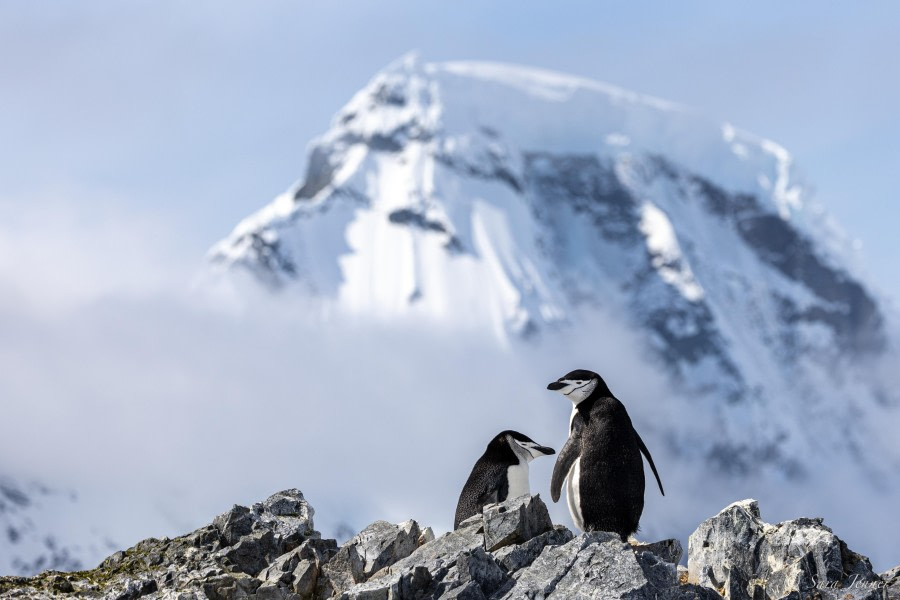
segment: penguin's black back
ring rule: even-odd
[[[643,511],[645,483],[642,458],[638,437],[623,404],[616,397],[595,395],[578,405],[578,418],[582,419],[579,490],[580,506],[584,526],[587,531],[609,531],[618,533],[623,540],[636,531]]]
[[[484,505],[506,500],[509,488],[507,477],[508,467],[518,464],[519,460],[509,445],[506,438],[506,434],[514,434],[530,441],[531,439],[511,431],[504,431],[494,437],[483,454],[475,464],[462,490],[458,503],[454,521],[454,529],[458,528],[459,524],[466,519],[481,512]]]

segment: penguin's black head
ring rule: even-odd
[[[547,389],[553,391],[557,391],[566,396],[576,404],[587,398],[596,390],[600,391],[606,395],[611,395],[605,383],[600,375],[592,371],[583,369],[578,369],[568,373],[554,382],[548,384]]]
[[[507,430],[498,434],[492,440],[488,447],[488,451],[494,448],[498,450],[503,449],[509,449],[518,457],[528,462],[540,456],[555,454],[555,450],[549,447],[539,445],[527,436],[516,431],[511,430]]]

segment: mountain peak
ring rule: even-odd
[[[648,352],[642,359],[667,372],[675,396],[708,401],[710,419],[723,418],[723,429],[697,446],[684,431],[677,435],[679,452],[699,453],[720,470],[740,475],[765,464],[792,478],[804,473],[804,448],[820,446],[816,433],[804,433],[805,408],[786,399],[811,396],[834,399],[836,412],[851,421],[876,412],[891,388],[862,364],[881,361],[888,343],[883,309],[834,246],[793,173],[793,159],[783,147],[672,104],[585,79],[516,66],[474,62],[424,63],[409,54],[375,76],[337,115],[330,130],[312,144],[304,180],[244,222],[209,253],[224,278],[242,270],[270,289],[312,296],[340,311],[384,320],[421,316],[450,330],[489,330],[503,344],[573,328],[583,310],[623,317]],[[759,420],[750,407],[764,405],[790,415],[779,422]],[[849,394],[865,399],[851,407],[839,399]],[[841,433],[849,449],[859,442]],[[855,364],[849,375],[840,365]]]

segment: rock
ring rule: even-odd
[[[787,565],[782,565],[765,580],[764,590],[767,597],[772,598],[786,598],[793,592],[799,592],[801,596],[805,596],[816,587],[815,575],[816,571],[815,561],[811,552],[803,557]]]
[[[843,574],[841,543],[819,519],[798,519],[770,527],[759,546],[759,576],[764,579],[769,579],[776,573],[784,569],[798,574],[802,571],[811,580],[817,580],[824,583],[834,583],[842,580]]]
[[[71,574],[63,578],[42,574],[19,583],[0,577],[0,597],[13,597],[21,591],[20,598],[52,598],[65,594],[97,598],[127,600],[144,597],[165,600],[216,600],[260,596],[270,598],[299,598],[290,586],[294,571],[302,564],[305,554],[291,556],[290,551],[305,541],[311,546],[323,544],[313,526],[313,511],[299,490],[285,490],[249,507],[236,506],[215,518],[211,524],[174,539],[146,539],[127,550],[114,553],[93,570]],[[313,581],[318,573],[318,564],[314,564]],[[333,553],[337,547],[332,540]]]
[[[382,521],[377,521],[367,527],[341,547],[333,558],[324,565],[323,572],[330,583],[333,593],[338,593],[366,580],[376,572],[410,555],[418,546],[419,540],[423,538],[421,529],[415,521],[410,520],[397,525]]]
[[[274,494],[262,502],[253,505],[252,509],[259,519],[257,527],[273,531],[285,551],[297,546],[308,538],[319,538],[320,534],[315,531],[313,523],[314,509],[306,501],[302,493],[296,489],[291,489]]]
[[[279,555],[297,546],[308,538],[317,538],[321,537],[314,529],[313,521],[314,509],[306,502],[300,490],[292,489],[277,493],[249,508],[235,505],[231,510],[216,517],[213,522],[213,526],[219,533],[222,546],[232,546],[253,532],[264,531],[271,531]]]
[[[746,500],[732,504],[721,511],[717,515],[703,522],[689,538],[688,581],[717,590],[724,594],[724,587],[728,571],[735,569],[740,570],[747,579],[755,575],[757,566],[756,549],[762,538],[765,524],[761,521],[758,504],[755,500]]]
[[[276,542],[275,536],[272,531],[258,531],[249,534],[240,539],[237,543],[221,551],[227,565],[231,566],[238,571],[251,575],[255,575],[266,568],[272,557],[277,556],[282,546]]]
[[[113,596],[114,600],[133,600],[157,591],[158,587],[156,581],[149,579],[145,579],[133,580],[129,579],[125,583],[124,589],[120,592]]]
[[[69,593],[74,592],[74,587],[71,582],[61,575],[56,575],[58,576],[53,577],[50,583],[51,589],[54,591],[62,593]]]
[[[440,600],[486,600],[486,597],[478,584],[474,582],[470,582],[466,584],[452,589],[436,597]]]
[[[722,596],[715,591],[709,588],[692,584],[681,584],[679,586],[662,591],[653,597],[654,600],[722,600]]]
[[[900,600],[900,566],[897,566],[880,575],[885,585],[885,600]]]
[[[677,565],[683,551],[676,539],[626,545],[616,533],[592,532],[575,537],[563,526],[550,527],[546,509],[539,497],[526,496],[487,507],[455,531],[435,539],[432,532],[411,521],[395,525],[378,520],[339,548],[334,540],[322,540],[312,527],[312,510],[297,490],[288,490],[250,507],[235,507],[216,518],[213,523],[179,538],[149,539],[109,557],[94,570],[68,574],[48,571],[32,578],[0,577],[0,599],[53,600],[69,596],[113,600],[323,600],[327,598],[363,600],[420,600],[436,598],[461,600],[544,599],[708,600],[726,598],[733,600],[900,600],[900,567],[876,576],[867,558],[852,551],[818,519],[797,519],[771,526],[761,520],[755,501],[737,502],[702,524],[690,539],[688,568]]]
[[[503,585],[507,578],[506,572],[500,566],[496,559],[481,548],[476,548],[473,550],[461,553],[456,560],[456,572],[458,580],[463,586],[467,586],[471,583],[476,583],[485,597],[489,596]]]
[[[214,519],[213,524],[220,534],[224,545],[229,546],[237,543],[242,537],[251,533],[255,522],[251,510],[247,507],[235,505],[232,509],[218,516]]]
[[[435,536],[433,531],[431,527],[426,527],[422,532],[417,542],[417,546],[420,546],[424,544],[434,540]]]
[[[483,514],[476,514],[461,522],[457,528],[458,529],[466,529],[470,527],[476,526],[480,528],[483,524]]]
[[[553,526],[546,506],[538,495],[509,499],[503,503],[486,505],[482,511],[485,542],[485,547],[489,552],[511,544],[520,544],[528,541],[536,536],[551,530]]]
[[[343,591],[339,597],[343,600],[377,598],[412,598],[424,593],[442,580],[456,564],[458,557],[463,554],[484,547],[484,537],[476,520],[469,524],[421,546],[409,556],[375,573],[367,582],[355,585]]]
[[[530,565],[543,550],[547,546],[559,546],[569,541],[574,537],[571,531],[561,525],[557,525],[551,530],[533,538],[526,543],[506,546],[494,552],[494,556],[508,572],[514,572]]]
[[[255,600],[296,600],[300,598],[284,586],[273,582],[265,582],[255,591]]]
[[[631,545],[635,553],[648,552],[669,563],[678,564],[683,556],[683,548],[681,542],[675,539],[667,539],[656,542],[648,543],[640,542]]]
[[[870,562],[866,557],[852,551],[819,519],[802,518],[771,525],[762,521],[757,503],[751,499],[731,505],[704,523],[689,537],[688,577],[690,581],[716,590],[728,600],[772,600],[791,597],[826,597],[836,590],[855,590],[883,587],[880,578],[872,570]]]
[[[658,589],[665,589],[674,586],[678,584],[678,577],[676,565],[663,559],[649,551],[640,551],[635,553],[635,557],[644,574],[644,576],[649,584]]]
[[[576,556],[570,568],[556,584],[549,598],[593,598],[600,599],[654,597],[640,593],[648,586],[649,582],[635,555],[628,544],[621,542],[615,534],[604,533],[598,534],[587,534],[595,537],[590,543],[583,546]],[[672,564],[672,585],[675,581],[675,570]]]
[[[590,533],[583,534],[560,546],[546,546],[532,564],[515,575],[515,584],[504,594],[503,599],[530,598],[547,598],[554,592],[558,583],[569,571],[577,559],[580,552],[585,548],[614,539],[619,540],[617,535],[606,533]]]
[[[322,575],[331,595],[337,595],[343,590],[350,588],[355,584],[364,581],[363,570],[364,561],[355,550],[354,546],[350,546],[346,545],[341,547],[333,558],[322,567]]]
[[[323,565],[336,555],[338,548],[335,540],[310,539],[304,542],[297,551],[300,560],[292,573],[292,581],[293,591],[303,599],[312,598],[316,595],[323,596],[325,583],[319,581]],[[317,590],[322,592],[317,594]]]
[[[764,600],[764,592],[757,593],[741,569],[726,568],[726,580],[723,587],[723,595],[731,600]]]
[[[363,568],[363,576],[367,578],[381,569],[409,556],[419,545],[420,538],[427,539],[428,535],[423,537],[419,525],[413,519],[397,525],[393,525],[380,520],[357,535],[356,549],[361,555],[364,561]]]
[[[211,600],[235,600],[239,598],[244,598],[255,593],[260,586],[260,582],[254,578],[238,574],[240,575],[222,575],[205,579],[200,585],[200,590]]]
[[[880,577],[887,586],[891,586],[900,581],[900,565],[898,565],[881,574],[880,573]]]
[[[295,549],[278,557],[259,573],[258,577],[262,582],[283,583],[290,583],[293,578],[293,573],[300,561],[299,551]]]
[[[322,566],[336,554],[338,549],[335,540],[308,539],[299,547],[282,555],[269,564],[257,577],[264,583],[260,590],[268,584],[284,588],[293,592],[298,599],[314,598]]]

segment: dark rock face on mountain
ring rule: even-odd
[[[413,520],[397,525],[377,520],[339,548],[334,540],[323,540],[313,526],[313,511],[299,490],[286,490],[250,507],[237,506],[215,518],[212,524],[175,539],[148,539],[125,551],[113,554],[94,570],[71,573],[47,571],[33,578],[0,577],[0,598],[39,599],[73,597],[133,600],[137,598],[175,600],[295,600],[456,599],[460,600],[515,599],[724,599],[735,600],[821,599],[864,600],[900,598],[900,566],[881,575],[874,573],[866,557],[853,552],[818,519],[799,519],[774,525],[762,522],[756,501],[748,500],[731,505],[701,525],[691,537],[687,569],[677,566],[683,551],[677,539],[650,543],[622,543],[615,533],[591,532],[575,536],[563,526],[554,526],[540,496],[524,496],[489,506],[455,530],[438,538]]]

